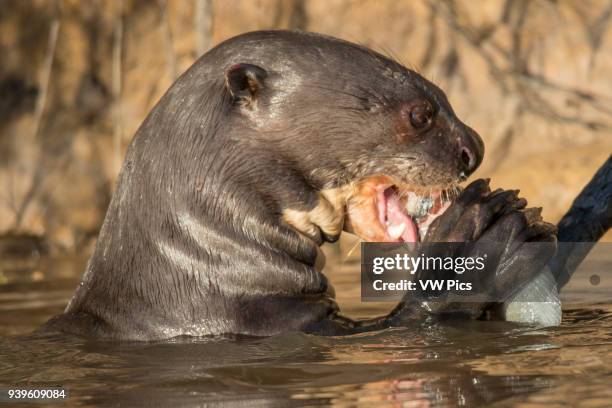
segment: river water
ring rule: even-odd
[[[419,407],[440,406],[563,406],[612,407],[612,270],[587,271],[590,277],[595,271],[598,277],[595,288],[592,280],[577,279],[564,290],[564,317],[561,327],[539,328],[501,322],[455,321],[409,327],[346,337],[321,337],[292,333],[266,338],[182,338],[159,343],[105,342],[55,336],[35,337],[29,334],[50,317],[62,310],[75,288],[86,259],[55,259],[0,263],[0,389],[14,386],[36,388],[60,385],[68,390],[69,398],[61,406],[149,406],[174,407],[225,406],[257,406],[370,405]],[[330,275],[343,311],[352,316],[372,316],[389,310],[393,305],[381,303],[361,303],[359,297],[359,262],[343,260],[331,254]]]

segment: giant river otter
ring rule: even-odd
[[[504,269],[487,271],[498,292],[510,296],[520,282],[529,282],[552,255],[551,251],[538,253],[522,242],[555,240],[554,227],[541,221],[537,211],[529,210],[516,191],[490,190],[487,181],[477,180],[460,193],[458,187],[480,164],[485,150],[479,135],[456,117],[444,93],[432,83],[397,62],[361,46],[322,35],[288,31],[260,31],[231,38],[204,55],[173,84],[145,120],[132,141],[94,251],[76,293],[63,314],[51,320],[45,328],[88,336],[142,340],[222,334],[272,335],[289,329],[322,334],[346,334],[401,325],[449,310],[444,303],[426,307],[417,299],[406,298],[389,315],[359,322],[340,315],[322,268],[321,244],[336,240],[344,229],[371,241],[408,242],[478,241],[484,239],[508,243]],[[426,201],[427,209],[415,208]]]

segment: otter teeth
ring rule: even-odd
[[[389,235],[392,239],[397,239],[401,237],[404,232],[406,228],[406,224],[404,223],[400,223],[402,224],[394,225],[388,225],[387,231]]]
[[[418,213],[420,206],[420,197],[415,194],[411,192],[408,195],[408,199],[406,205],[406,209],[409,214],[413,215]]]

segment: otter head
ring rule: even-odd
[[[255,131],[243,143],[269,150],[275,163],[286,162],[296,169],[307,184],[320,193],[319,200],[303,206],[295,202],[284,204],[283,213],[285,220],[311,238],[320,232],[333,239],[343,227],[370,241],[414,241],[424,234],[432,214],[439,214],[456,193],[458,183],[466,179],[481,163],[484,150],[482,141],[477,133],[458,119],[442,90],[416,73],[387,58],[368,49],[336,39],[300,33],[285,33],[284,37],[270,36],[266,54],[254,42],[246,41],[245,52],[251,47],[252,56],[232,63],[225,72],[226,87],[233,99],[240,123]]]

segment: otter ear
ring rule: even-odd
[[[263,68],[250,64],[242,63],[231,66],[225,73],[225,83],[226,87],[234,99],[240,102],[247,103],[252,102],[258,95],[260,91],[264,86],[264,81],[267,76],[267,72]]]

